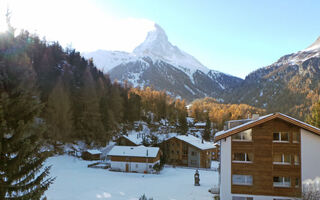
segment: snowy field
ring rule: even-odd
[[[113,172],[103,169],[88,168],[87,166],[90,162],[81,160],[70,156],[58,156],[47,159],[47,164],[52,165],[51,176],[56,177],[56,180],[45,194],[49,200],[93,200],[97,199],[124,200],[138,200],[141,195],[145,193],[148,198],[153,197],[154,200],[208,200],[212,199],[212,195],[207,190],[218,183],[218,173],[214,171],[208,171],[200,170],[200,184],[202,185],[197,187],[193,185],[194,181],[194,169],[172,168],[164,168],[160,175],[150,174],[127,173],[119,172]]]

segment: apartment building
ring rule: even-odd
[[[220,200],[286,200],[300,198],[302,193],[302,185],[305,180],[313,180],[317,177],[320,177],[320,129],[283,114],[279,113],[275,113],[249,120],[244,121],[235,126],[216,133],[215,140],[216,142],[220,141]]]

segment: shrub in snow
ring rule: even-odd
[[[148,199],[145,195],[144,193],[139,199],[139,200],[153,200],[153,198],[150,198]]]

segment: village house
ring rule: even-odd
[[[254,119],[247,120],[234,126],[230,125],[224,130],[216,133],[215,141],[220,143],[220,199],[225,200],[273,200],[301,198],[303,182],[307,180],[314,180],[320,176],[320,159],[313,156],[315,153],[320,152],[320,129],[283,114],[279,113],[275,113],[260,117],[254,116]]]
[[[138,134],[134,134],[130,135],[122,135],[118,137],[118,138],[113,141],[116,142],[117,145],[122,146],[137,146],[142,144],[143,140],[142,135]]]
[[[204,141],[201,139],[191,135],[178,135],[165,140],[160,145],[165,157],[168,164],[185,166],[201,168],[211,168],[212,153],[216,151],[216,145],[213,143]]]
[[[83,158],[81,159],[88,160],[100,160],[102,152],[98,150],[94,149],[92,150],[87,150],[83,152],[82,153],[81,157]]]
[[[159,148],[157,147],[146,147],[142,145],[138,146],[114,146],[108,154],[109,159],[110,157],[111,165],[110,169],[115,171],[132,172],[147,173],[151,173],[155,170],[153,168],[155,164],[159,163],[160,165],[160,158],[161,152]]]

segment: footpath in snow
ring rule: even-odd
[[[160,175],[152,174],[126,173],[120,172],[113,172],[103,169],[98,169],[88,168],[87,165],[93,163],[70,156],[57,156],[48,159],[46,165],[52,165],[51,176],[56,177],[56,180],[45,194],[49,200],[92,200],[99,199],[122,200],[138,200],[143,193],[149,198],[151,197],[155,200],[207,200],[212,199],[212,195],[207,190],[218,183],[218,173],[215,171],[208,171],[200,170],[200,182],[201,186],[194,186],[194,169],[172,168],[164,168]]]

